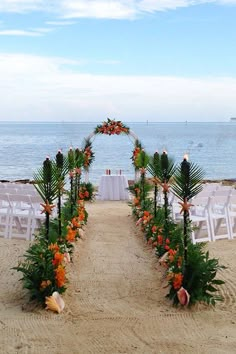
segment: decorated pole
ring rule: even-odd
[[[154,192],[154,215],[156,218],[157,214],[157,198],[158,192],[157,181],[155,181]],[[158,169],[158,168],[160,161],[159,153],[156,151],[154,154],[153,158],[153,162],[155,170]],[[157,179],[157,176],[155,176],[154,179],[154,181],[156,177]]]
[[[71,217],[73,213],[73,207],[74,203],[73,201],[74,197],[73,192],[74,172],[74,152],[71,146],[68,153],[68,156],[69,169],[70,183],[70,199],[71,213]]]
[[[62,231],[61,214],[61,197],[62,179],[63,159],[63,155],[60,149],[58,152],[56,156],[56,164],[58,171],[58,179],[59,177],[58,184],[58,231],[59,237],[61,237]]]
[[[43,173],[45,188],[46,199],[44,207],[45,216],[46,220],[45,221],[46,237],[48,240],[49,230],[49,221],[50,211],[50,207],[49,207],[51,202],[50,198],[51,194],[51,189],[52,169],[51,162],[48,156],[43,163]]]
[[[169,164],[167,152],[164,150],[160,158],[161,168],[163,172],[163,181],[162,187],[163,185],[164,202],[165,218],[166,222],[168,219],[168,197],[167,192],[168,194],[168,188],[167,184],[168,180],[168,170]]]
[[[183,215],[184,223],[184,264],[186,264],[187,260],[187,244],[188,238],[187,240],[188,234],[189,212],[189,208],[190,204],[188,204],[189,195],[190,191],[189,185],[190,179],[190,163],[188,162],[188,158],[186,154],[181,164],[181,172],[184,182],[184,199],[182,205],[182,209],[184,213]]]

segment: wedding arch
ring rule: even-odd
[[[88,152],[90,157],[94,156],[91,150],[91,146],[92,144],[91,139],[97,135],[99,134],[110,135],[108,136],[115,135],[123,135],[125,134],[133,139],[133,143],[135,147],[133,151],[133,158],[132,156],[133,162],[134,162],[137,151],[140,151],[141,147],[138,137],[131,129],[120,121],[118,121],[114,119],[107,118],[107,121],[105,121],[101,124],[97,125],[93,131],[85,139],[85,143],[84,150],[86,154],[86,148]],[[87,168],[85,168],[85,182],[89,182],[89,164],[90,166],[89,162]],[[135,167],[135,180],[137,179],[138,173],[137,169]]]

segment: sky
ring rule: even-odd
[[[28,121],[101,122],[108,117],[127,122],[143,122],[206,121],[210,122],[227,121],[236,116],[236,0],[0,0],[0,121]]]

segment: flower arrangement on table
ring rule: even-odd
[[[130,129],[120,121],[115,121],[117,120],[113,119],[108,118],[107,121],[104,121],[103,124],[97,126],[94,131],[95,134],[117,135],[119,135],[123,133],[125,134],[129,134]]]

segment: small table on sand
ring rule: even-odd
[[[126,176],[124,175],[102,175],[100,181],[98,191],[98,199],[103,200],[128,200],[129,198],[128,185],[128,181]]]

